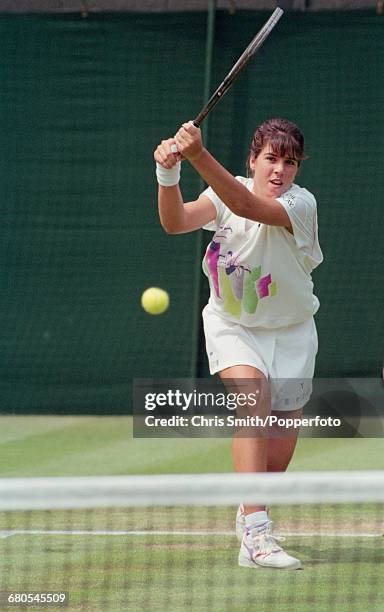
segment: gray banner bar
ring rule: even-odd
[[[327,378],[311,379],[272,379],[268,383],[255,379],[225,381],[225,388],[220,379],[135,379],[133,391],[133,437],[155,438],[170,437],[230,437],[234,436],[253,437],[281,437],[288,436],[338,438],[381,438],[384,434],[384,387],[381,379],[333,379]]]

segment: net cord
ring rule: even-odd
[[[345,503],[384,502],[384,471],[368,471],[303,472],[259,474],[174,474],[168,475],[80,477],[10,478],[0,478],[0,510],[37,510],[115,507],[129,507],[189,505],[217,506],[222,505],[238,505],[240,501],[247,503],[278,504]]]

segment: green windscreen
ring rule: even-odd
[[[210,237],[207,232],[168,237],[160,226],[156,208],[153,150],[160,140],[173,135],[181,123],[197,115],[203,103],[207,14],[203,13],[151,14],[102,14],[78,15],[0,15],[1,207],[1,412],[130,413],[132,378],[184,377],[208,374],[200,317],[200,305],[207,299],[207,283],[200,270],[201,257]],[[314,274],[315,291],[322,303],[317,319],[320,344],[317,369],[318,376],[378,376],[383,350],[383,290],[382,195],[384,191],[381,152],[384,143],[383,20],[372,12],[286,13],[264,46],[211,115],[208,138],[211,151],[232,173],[243,174],[250,141],[257,123],[278,114],[297,122],[305,133],[309,159],[304,162],[297,182],[315,194],[318,202],[320,235],[325,261]],[[211,81],[213,90],[266,19],[267,12],[217,12]],[[171,306],[163,316],[149,316],[140,307],[140,295],[148,286],[159,286],[170,292]],[[182,172],[182,189],[186,201],[198,197],[200,179],[185,161]]]

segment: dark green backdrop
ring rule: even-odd
[[[196,115],[203,102],[206,14],[124,14],[16,16],[0,15],[1,207],[1,411],[6,412],[130,412],[133,377],[184,377],[208,374],[199,322],[199,306],[207,297],[206,282],[200,272],[201,248],[209,241],[209,233],[180,236],[166,236],[158,222],[152,152],[158,141],[173,134],[180,123]],[[271,38],[210,118],[209,141],[212,152],[234,173],[243,173],[249,143],[257,123],[273,115],[283,115],[298,123],[306,133],[308,159],[297,182],[314,192],[318,198],[320,234],[326,262],[313,275],[321,306],[317,319],[320,341],[317,374],[321,376],[379,376],[383,352],[383,172],[382,168],[384,88],[383,75],[384,44],[383,17],[370,12],[286,14]],[[216,86],[266,18],[266,13],[238,12],[232,15],[220,11],[216,17],[212,87]],[[170,291],[171,307],[165,315],[151,318],[140,308],[140,295],[146,287],[156,284]],[[185,165],[182,184],[185,198],[196,198],[199,178]]]

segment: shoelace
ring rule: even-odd
[[[277,542],[280,541],[284,541],[286,537],[273,535],[274,524],[271,520],[267,525],[265,531],[253,533],[251,536],[254,543],[254,546],[257,551],[262,554],[267,554],[281,551],[282,549]]]

